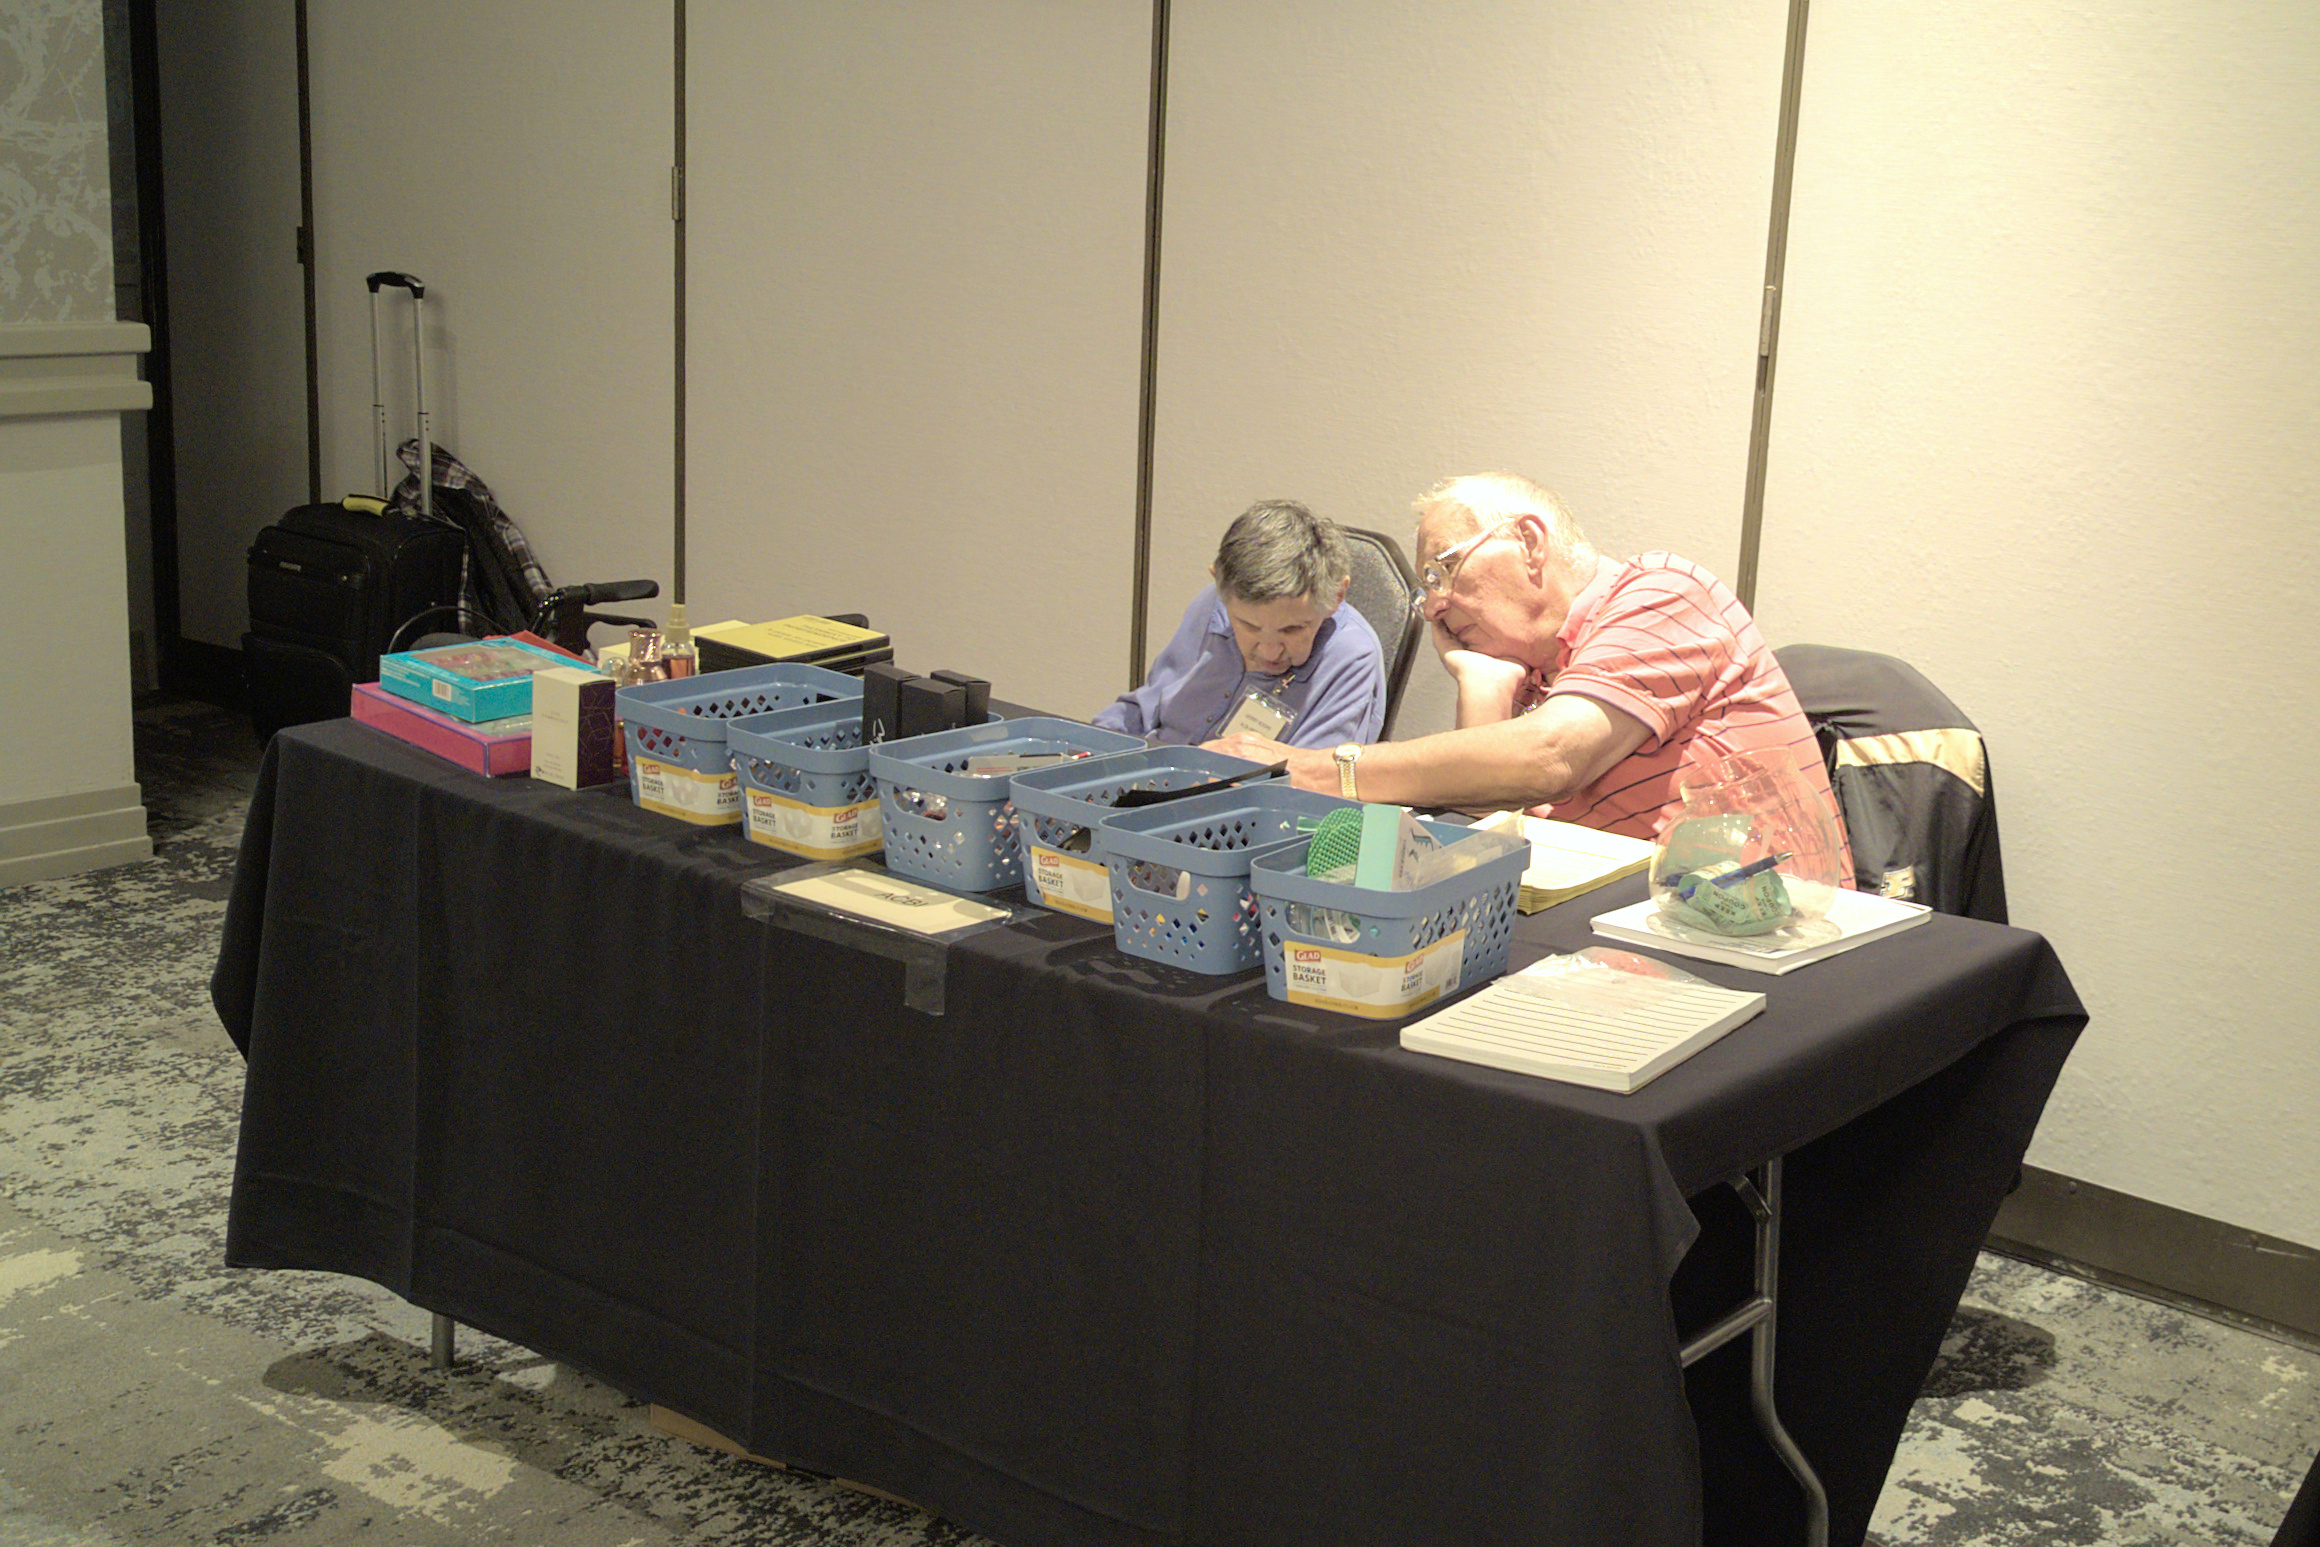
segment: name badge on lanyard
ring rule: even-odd
[[[1279,696],[1259,687],[1253,687],[1248,690],[1217,732],[1218,739],[1243,734],[1266,740],[1277,740],[1296,717],[1296,711],[1288,706]]]

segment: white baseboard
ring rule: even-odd
[[[72,413],[149,410],[152,405],[152,387],[138,376],[138,357],[151,351],[150,327],[141,323],[108,323],[13,325],[0,327],[0,419]]]
[[[152,852],[139,785],[133,782],[119,787],[0,804],[0,886],[58,878],[150,858]]]

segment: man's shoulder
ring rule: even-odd
[[[1672,552],[1651,551],[1624,560],[1613,582],[1615,588],[1624,590],[1639,586],[1657,586],[1672,590],[1699,590],[1725,597],[1731,594],[1722,581],[1708,568]]]
[[[1682,656],[1696,670],[1699,659],[1749,653],[1752,628],[1747,611],[1728,588],[1703,566],[1670,552],[1652,552],[1618,560],[1576,635],[1567,642],[1579,654],[1566,671],[1590,663],[1598,673],[1617,677],[1642,668],[1645,656],[1662,663]]]
[[[1724,627],[1737,627],[1747,614],[1735,595],[1709,568],[1673,553],[1653,552],[1622,560],[1605,591],[1603,613],[1615,617],[1633,617],[1646,612],[1672,622],[1691,611],[1716,620]]]

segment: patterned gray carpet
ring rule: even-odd
[[[162,702],[139,712],[139,761],[157,850],[151,862],[0,894],[0,1547],[110,1547],[130,1543],[555,1543],[559,1546],[947,1547],[981,1540],[920,1512],[673,1440],[622,1395],[524,1349],[465,1333],[456,1369],[430,1367],[426,1316],[358,1280],[222,1267],[241,1065],[207,1004],[206,983],[255,756],[245,726],[201,705]],[[2320,1354],[2020,1263],[1986,1255],[1906,1439],[1873,1528],[1884,1547],[2030,1543],[2267,1544],[2320,1438]]]

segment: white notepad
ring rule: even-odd
[[[1680,973],[1669,977],[1639,976],[1605,967],[1571,971],[1568,958],[1551,958],[1495,983],[1449,1009],[1407,1025],[1399,1036],[1405,1049],[1622,1093],[1633,1092],[1763,1011],[1766,995],[1726,989]]]

